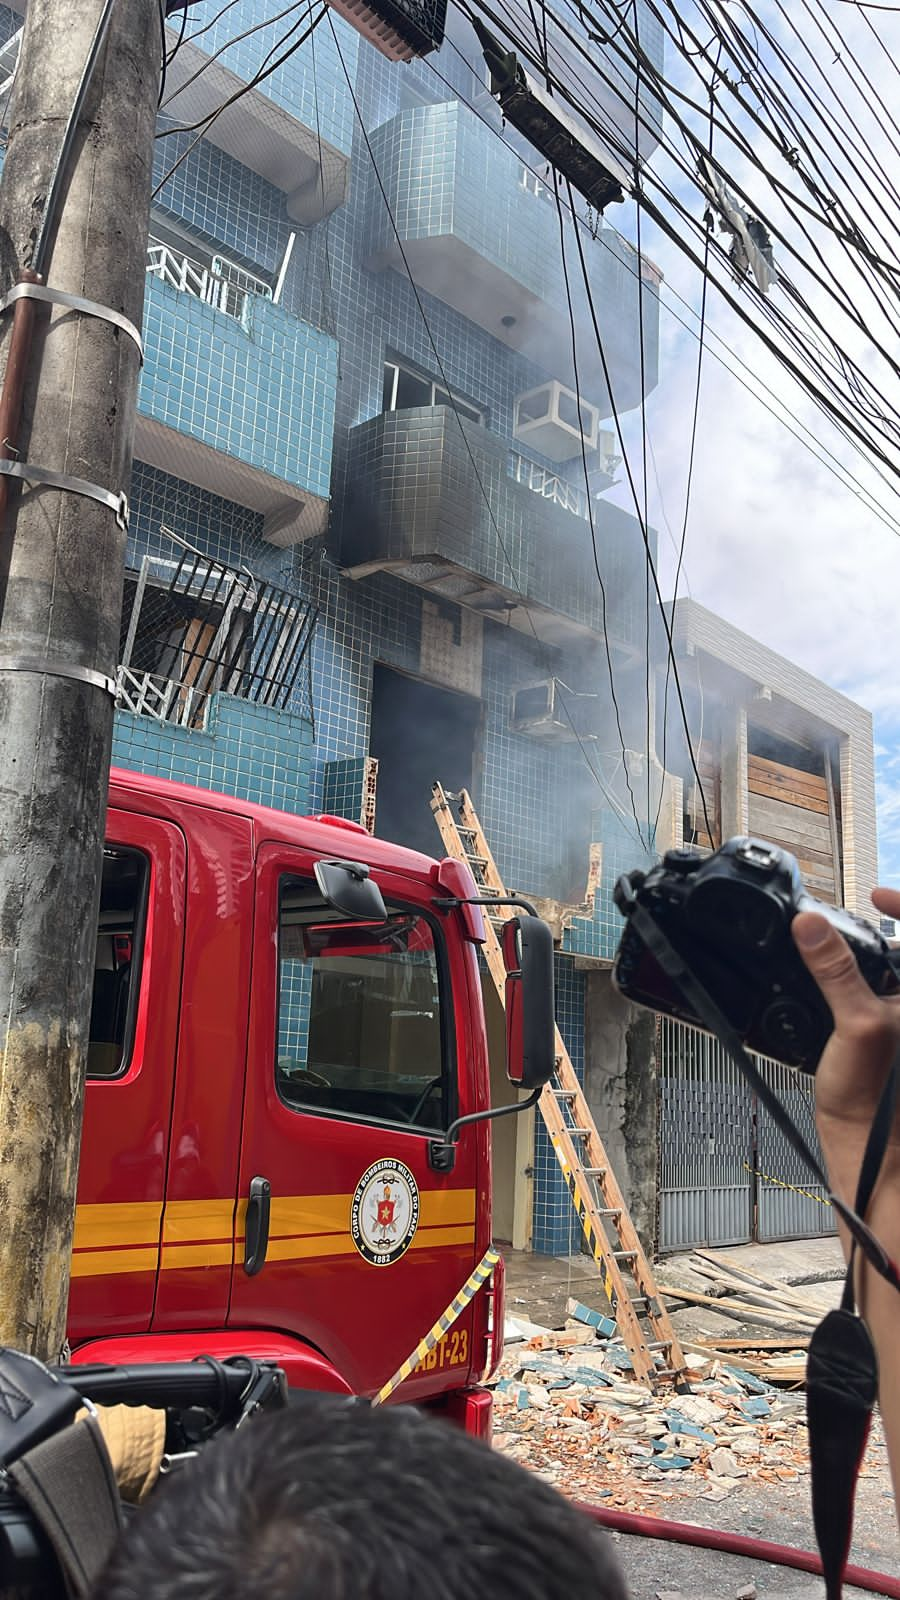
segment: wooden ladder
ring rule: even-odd
[[[555,1034],[557,1067],[554,1080],[543,1088],[538,1104],[577,1215],[636,1376],[646,1385],[673,1379],[680,1387],[686,1376],[683,1352],[619,1187],[558,1027]],[[502,899],[507,893],[467,791],[454,795],[435,782],[431,805],[447,853],[468,865],[481,895]],[[501,922],[516,914],[515,907],[499,906],[486,914],[485,961],[502,1006],[505,1002],[505,968],[497,930]]]

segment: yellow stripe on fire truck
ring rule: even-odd
[[[416,1346],[410,1355],[378,1392],[371,1404],[376,1405],[383,1403],[419,1366],[443,1338],[489,1277],[500,1259],[500,1252],[491,1246],[446,1309]]]

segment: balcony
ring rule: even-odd
[[[163,112],[179,124],[194,125],[238,95],[211,123],[203,137],[286,193],[287,215],[305,227],[313,224],[341,205],[346,197],[353,130],[353,107],[335,42],[328,27],[318,31],[314,52],[307,44],[255,89],[243,90],[271,50],[283,54],[277,47],[289,23],[275,22],[243,39],[235,38],[261,21],[256,0],[240,0],[223,10],[216,0],[190,6],[188,36],[169,64]],[[359,41],[357,31],[334,19],[348,73],[354,77]],[[176,45],[180,13],[165,33],[170,52]]]
[[[603,634],[603,600],[596,573],[587,503],[570,484],[571,502],[563,504],[564,480],[546,473],[529,481],[507,441],[474,423],[459,419],[450,408],[438,406],[382,414],[350,430],[349,488],[341,535],[340,562],[351,578],[386,570],[430,592],[559,645],[576,636]],[[630,659],[644,644],[644,551],[637,522],[624,512],[595,500],[593,506],[598,558],[607,594],[607,631],[611,646]]]
[[[554,196],[475,113],[457,101],[405,110],[375,130],[371,137],[374,158],[396,225],[396,235],[377,187],[373,189],[367,234],[372,243],[367,265],[372,270],[396,269],[405,275],[404,254],[415,282],[554,377],[571,384],[571,330],[562,268],[559,219]],[[642,280],[636,256],[611,228],[602,228],[596,240],[583,228],[581,236],[596,313],[610,369],[616,409],[625,411],[641,403],[637,286]],[[578,333],[581,389],[608,417],[613,409],[601,369],[573,230],[568,227],[566,257]],[[645,261],[643,276],[645,394],[657,383],[659,274]]]
[[[327,520],[337,368],[337,341],[273,304],[268,287],[246,274],[218,275],[156,243],[149,250],[144,309],[145,362],[139,392],[134,454],[146,463],[264,514],[264,537],[273,545],[286,546],[322,532]]]

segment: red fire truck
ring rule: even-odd
[[[279,1360],[294,1386],[362,1394],[377,1392],[453,1298],[492,1241],[488,1060],[478,961],[484,927],[471,874],[456,860],[433,861],[336,818],[299,818],[154,778],[113,771],[104,858],[69,1319],[74,1361],[168,1361],[242,1353]],[[480,1384],[496,1362],[502,1337],[502,1277],[499,1270],[399,1392],[399,1398],[442,1410],[474,1433],[490,1430],[490,1395]],[[528,971],[521,940],[509,939],[509,1076],[534,1088],[552,1071],[552,977],[552,955]],[[551,1043],[550,1060],[535,1071],[534,1018]],[[481,1113],[454,1135],[451,1123]]]

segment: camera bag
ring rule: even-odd
[[[53,1550],[71,1600],[80,1600],[87,1595],[108,1560],[121,1529],[121,1503],[111,1463],[96,1417],[90,1415],[76,1422],[74,1417],[83,1404],[79,1395],[32,1356],[0,1347],[0,1473],[4,1487],[9,1488],[25,1503]],[[9,1551],[16,1541],[11,1537],[5,1541]]]

